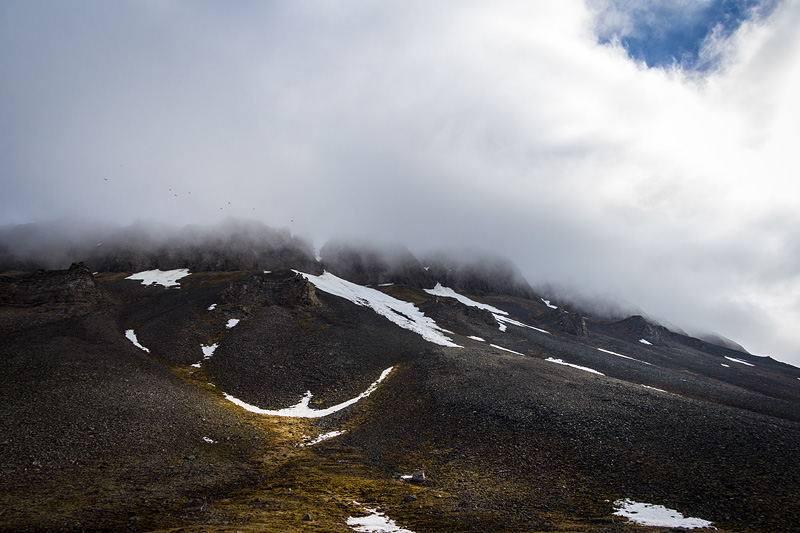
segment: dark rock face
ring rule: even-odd
[[[249,274],[239,281],[232,284],[222,291],[221,295],[223,302],[235,305],[247,314],[257,308],[272,304],[288,306],[316,306],[321,304],[317,298],[314,285],[301,275],[289,270],[285,270],[268,274]]]
[[[543,317],[543,321],[548,324],[554,329],[560,332],[579,337],[586,337],[588,334],[588,329],[584,317],[579,313],[574,313],[562,310],[554,310]]]
[[[620,333],[645,339],[651,341],[661,341],[670,333],[665,327],[649,323],[646,319],[639,315],[634,315],[623,320],[609,324],[609,328]]]
[[[367,244],[354,244],[339,240],[331,240],[322,247],[321,253],[325,270],[354,283],[365,285],[377,285],[387,283],[401,284],[419,288],[433,288],[436,283],[410,251],[402,246],[378,246]]]
[[[82,263],[73,263],[68,270],[50,271],[41,270],[31,274],[16,276],[0,276],[0,305],[16,307],[38,307],[49,310],[59,308],[71,314],[79,313],[92,308],[102,301],[102,296],[88,266]]]
[[[485,254],[467,253],[461,255],[442,251],[431,255],[424,259],[424,263],[428,266],[428,273],[441,284],[459,292],[478,295],[492,293],[524,298],[535,298],[536,294],[515,265],[510,260]]]

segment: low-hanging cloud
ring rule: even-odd
[[[214,222],[232,214],[322,239],[340,233],[404,242],[415,251],[464,244],[510,255],[533,285],[551,283],[589,294],[610,295],[684,328],[710,329],[739,341],[753,351],[800,363],[800,339],[791,326],[800,318],[797,241],[800,223],[797,188],[800,67],[800,1],[785,0],[766,16],[745,22],[734,32],[705,39],[702,51],[715,67],[699,72],[673,67],[649,68],[597,28],[630,27],[628,19],[601,19],[595,2],[509,2],[298,2],[225,5],[189,2],[98,2],[78,5],[6,3],[0,29],[0,66],[5,74],[0,90],[0,157],[4,179],[0,223],[21,223],[75,213],[124,224],[151,218],[174,224]]]

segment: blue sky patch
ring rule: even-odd
[[[675,64],[687,69],[706,70],[714,65],[701,58],[701,51],[705,40],[714,32],[723,37],[733,34],[746,20],[762,18],[771,14],[779,0],[713,0],[689,2],[664,1],[634,2],[627,0],[609,0],[605,2],[589,0],[590,5],[598,10],[598,38],[600,43],[604,44],[617,39],[633,59],[644,62],[651,67],[663,67]]]

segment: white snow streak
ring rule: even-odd
[[[149,353],[151,351],[139,343],[135,333],[133,329],[128,329],[125,333],[127,339],[131,341],[134,345],[144,351]]]
[[[494,344],[490,344],[491,347],[499,349],[505,351],[513,353],[519,355],[524,356],[525,354],[499,346]]]
[[[590,368],[577,365],[565,362],[561,359],[557,359],[550,357],[545,360],[547,361],[555,363],[562,365],[571,367],[588,372],[600,375],[604,375],[602,373]]]
[[[383,371],[378,379],[370,385],[368,389],[356,397],[331,407],[324,409],[318,410],[310,408],[308,405],[313,396],[311,391],[307,391],[300,402],[290,407],[279,410],[268,410],[260,408],[244,402],[226,393],[222,393],[226,399],[250,412],[267,415],[301,418],[318,418],[327,416],[343,409],[370,395],[377,388],[378,384],[386,378],[394,367],[390,367]]]
[[[432,295],[452,298],[457,300],[465,305],[482,309],[489,311],[494,314],[508,315],[508,313],[490,305],[478,302],[460,294],[447,287],[442,286],[439,282],[433,289],[423,289],[428,293]]]
[[[645,526],[656,527],[670,527],[690,529],[699,528],[706,528],[712,526],[713,522],[697,518],[686,518],[680,512],[658,505],[643,503],[639,503],[629,499],[615,501],[615,506],[619,509],[612,514],[624,517],[637,524]]]
[[[211,305],[206,309],[209,311],[210,311],[214,310],[217,306],[217,304],[215,303]]]
[[[629,359],[645,364],[650,365],[652,364],[632,357],[621,354],[608,350],[600,348],[597,348],[599,351],[613,355],[623,358]]]
[[[301,447],[312,446],[321,442],[341,435],[345,433],[345,431],[332,431],[332,432],[321,434],[315,438],[304,436],[302,443],[297,446]]]
[[[377,290],[352,283],[327,272],[320,276],[316,276],[295,271],[303,275],[320,290],[346,299],[358,305],[372,308],[377,313],[399,326],[419,334],[427,341],[447,347],[461,347],[443,334],[443,330],[430,318],[424,315],[414,304],[397,299]]]
[[[646,345],[651,345],[653,344],[645,339],[640,339],[639,342]]]
[[[168,288],[173,287],[179,288],[178,280],[182,278],[190,275],[189,269],[179,269],[164,271],[156,269],[132,274],[124,279],[139,280],[146,286],[157,284]]]
[[[477,336],[469,336],[470,339],[482,342],[485,342],[485,339],[482,338]]]
[[[227,321],[226,328],[229,329],[230,329],[237,325],[240,321],[240,319],[237,319],[233,318],[235,319],[230,319]]]
[[[541,333],[550,334],[548,331],[528,325],[518,321],[496,314],[494,314],[494,318],[497,320],[501,331],[506,331],[506,323],[535,330]]]
[[[748,366],[756,366],[748,362],[738,359],[726,356],[725,357],[725,358],[731,361],[742,364]]]

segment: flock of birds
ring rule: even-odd
[[[179,197],[178,193],[174,191],[170,188],[168,188],[168,191],[173,194],[174,197]],[[224,210],[224,206],[222,206],[218,208],[221,210]],[[104,178],[104,182],[108,182],[108,178]],[[229,205],[230,207],[231,203],[229,200],[227,203],[228,207]],[[252,207],[252,211],[256,211],[256,207]],[[191,195],[191,191],[188,191],[188,195]]]

